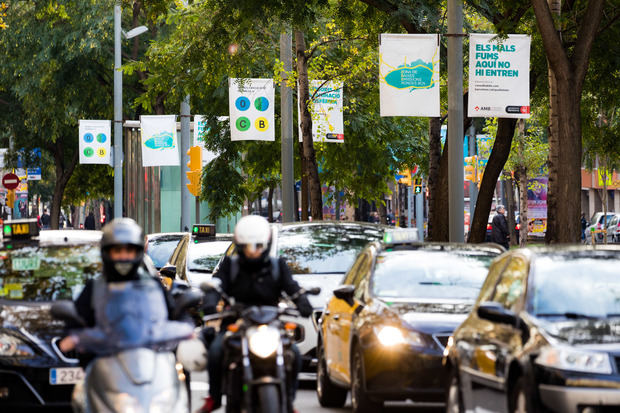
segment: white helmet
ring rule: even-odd
[[[242,250],[246,246],[249,250],[266,249],[271,240],[271,230],[268,221],[263,217],[255,215],[248,215],[239,220],[234,231],[234,240],[236,245]]]

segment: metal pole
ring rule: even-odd
[[[293,112],[292,89],[284,84],[288,77],[285,73],[282,78],[281,95],[281,165],[282,219],[283,222],[293,222],[295,215],[293,153]],[[283,63],[283,68],[285,72],[290,72],[292,68],[292,40],[290,32],[280,34],[280,59]]]
[[[415,198],[416,206],[416,224],[418,231],[418,240],[424,240],[424,219],[423,212],[424,192],[423,187],[420,193],[416,195],[416,200]]]
[[[188,182],[186,172],[189,172],[188,164],[189,160],[188,152],[190,147],[190,96],[186,95],[180,106],[181,128],[181,205],[181,231],[189,231],[191,226],[191,208],[192,196],[186,184]]]
[[[414,205],[413,196],[413,178],[412,181],[411,185],[407,186],[407,198],[408,212],[407,216],[408,216],[407,228],[411,228],[412,226],[412,220],[414,216],[413,205]]]
[[[449,241],[454,242],[464,242],[464,192],[463,185],[464,181],[463,158],[463,90],[462,35],[463,25],[462,0],[448,0],[448,71],[448,127],[449,149],[448,157],[449,167],[448,187],[449,191]]]
[[[471,230],[471,225],[474,216],[478,193],[477,181],[478,177],[478,161],[475,157],[476,162],[474,171],[475,175],[475,182],[470,182],[470,232]],[[469,129],[469,156],[477,156],[476,147],[476,133],[473,121]]]
[[[123,217],[123,138],[122,115],[122,87],[121,54],[121,1],[116,1],[114,9],[114,160],[114,218]]]

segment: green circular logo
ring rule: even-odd
[[[86,147],[83,152],[86,157],[92,157],[94,155],[94,151],[93,148],[89,147]]]
[[[245,131],[249,129],[251,125],[251,124],[250,120],[246,117],[241,117],[237,119],[236,124],[236,128],[240,131]]]
[[[255,99],[254,104],[256,109],[260,111],[265,111],[268,109],[269,105],[269,100],[264,97],[260,97]]]
[[[106,142],[107,138],[105,134],[103,133],[99,133],[97,136],[97,140],[99,143],[103,143]]]

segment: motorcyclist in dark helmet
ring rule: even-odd
[[[250,306],[278,306],[283,290],[288,296],[293,296],[300,291],[300,286],[294,279],[284,259],[271,258],[269,254],[271,243],[271,229],[266,219],[259,216],[251,215],[242,218],[235,227],[234,238],[237,254],[225,257],[214,277],[221,279],[221,288],[230,297],[234,298],[235,302]],[[209,396],[200,412],[211,412],[221,406],[223,366],[223,334],[226,330],[226,320],[220,327],[220,331],[209,346],[207,367],[209,375]],[[293,402],[297,388],[297,378],[301,365],[301,357],[298,348],[293,344],[294,362],[292,372],[292,385],[289,391],[289,401]],[[311,315],[313,309],[305,294],[301,294],[295,301],[301,315],[307,317]],[[204,301],[211,302],[211,308],[214,313],[216,299],[206,297]]]
[[[87,282],[82,292],[75,302],[76,309],[88,328],[79,330],[59,342],[60,350],[65,352],[76,348],[80,351],[100,355],[106,355],[133,348],[149,346],[155,343],[163,343],[191,336],[194,328],[189,323],[169,320],[172,313],[173,301],[162,285],[149,270],[149,266],[144,264],[144,237],[141,227],[129,218],[116,218],[104,227],[101,242],[101,251],[103,266],[102,275]]]

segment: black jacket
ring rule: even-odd
[[[277,306],[280,300],[283,291],[290,297],[300,290],[299,284],[294,280],[288,267],[282,257],[277,260],[279,267],[279,274],[277,278],[272,274],[271,261],[267,260],[257,265],[248,265],[239,260],[238,272],[232,281],[231,272],[231,258],[227,256],[223,260],[215,276],[221,280],[221,289],[229,296],[233,297],[239,303],[250,306],[254,305]],[[309,316],[313,310],[306,296],[302,295],[295,302],[302,315]]]
[[[84,229],[91,230],[95,230],[96,228],[95,223],[95,219],[93,214],[89,214],[85,219],[84,224]]]
[[[498,213],[493,217],[492,224],[491,241],[497,243],[506,247],[508,246],[508,241],[509,233],[507,221],[503,214]]]

